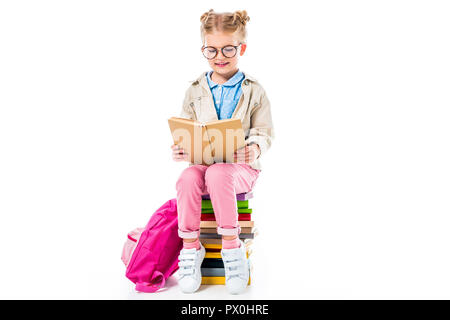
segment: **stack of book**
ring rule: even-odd
[[[209,195],[202,195],[202,206],[200,232],[200,241],[207,251],[201,267],[202,279],[202,284],[209,284],[213,285],[220,284],[225,284],[225,270],[221,255],[222,244],[221,235],[217,234],[217,225],[211,201]],[[251,254],[251,245],[254,238],[258,233],[251,218],[252,214],[252,210],[249,206],[249,199],[253,198],[252,192],[242,193],[236,195],[237,206],[238,210],[238,221],[241,227],[241,232],[239,237],[244,243],[247,250],[247,259]],[[249,282],[250,285],[250,277]]]

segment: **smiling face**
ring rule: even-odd
[[[216,32],[205,35],[205,41],[204,46],[211,46],[217,48],[218,52],[215,58],[207,60],[210,66],[216,74],[224,78],[229,78],[237,72],[238,68],[238,63],[239,57],[243,55],[246,49],[246,44],[242,44],[238,49],[237,47],[237,52],[235,56],[231,58],[225,57],[222,53],[220,49],[225,46],[230,45],[238,46],[240,42],[236,35],[236,34],[225,33],[221,32]]]

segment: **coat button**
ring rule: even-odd
[[[256,101],[254,104],[254,107],[257,107],[258,105],[258,103]]]
[[[248,85],[249,82],[247,78],[244,82],[245,85]]]
[[[193,107],[194,105],[193,101],[192,103],[191,101],[190,106]]]

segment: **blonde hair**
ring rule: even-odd
[[[201,38],[203,45],[205,42],[205,35],[210,34],[216,31],[221,32],[234,34],[235,32],[242,43],[246,43],[247,31],[245,27],[247,23],[250,19],[245,10],[240,11],[236,11],[233,13],[229,12],[217,13],[210,9],[209,11],[202,14],[200,19],[201,23]]]

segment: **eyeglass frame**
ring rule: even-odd
[[[236,56],[238,50],[236,49],[239,47],[244,43],[238,43],[240,44],[236,46],[232,45],[227,45],[223,47],[219,48],[218,48],[211,46],[202,46],[201,49],[202,54],[206,59],[211,60],[217,57],[219,50],[221,51],[223,56],[226,58],[232,58]],[[216,52],[215,56],[211,58],[207,58],[204,53],[203,53],[206,48],[213,48],[217,51]],[[231,57],[229,57],[224,54],[223,49],[227,47],[234,47],[235,51],[236,50],[235,54]]]

